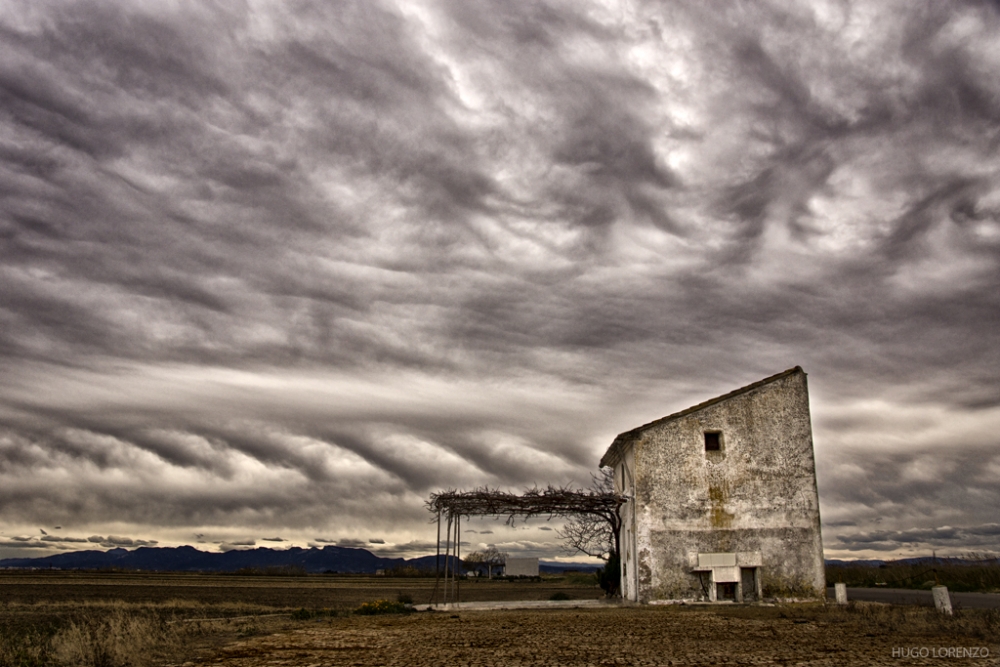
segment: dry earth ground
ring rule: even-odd
[[[106,665],[217,665],[221,666],[322,665],[702,665],[706,664],[809,665],[1000,664],[1000,610],[960,609],[954,618],[944,618],[928,608],[859,603],[841,609],[833,605],[619,607],[506,611],[423,612],[390,616],[355,616],[348,613],[363,602],[409,596],[418,604],[429,601],[433,580],[350,577],[239,577],[227,575],[39,572],[0,572],[0,634],[17,643],[24,632],[40,632],[33,641],[36,648],[74,621],[96,627],[113,617],[142,620],[153,635],[126,651],[124,660]],[[564,577],[533,583],[470,582],[463,585],[462,600],[547,600],[557,592],[575,599],[595,598],[600,593],[586,577]],[[899,658],[892,651],[902,649],[986,648],[989,658]],[[23,666],[26,662],[1,659],[0,663]],[[291,614],[303,608],[313,613]],[[41,659],[31,664],[55,664]]]
[[[256,667],[280,665],[420,666],[617,665],[876,665],[941,664],[942,658],[908,659],[893,656],[894,649],[911,648],[986,647],[990,658],[945,658],[945,664],[997,665],[1000,652],[996,636],[983,639],[981,629],[965,631],[960,625],[937,625],[933,618],[908,623],[901,615],[894,625],[891,617],[873,620],[862,613],[823,609],[734,609],[729,613],[718,609],[667,607],[614,607],[602,609],[564,609],[522,611],[428,612],[405,616],[341,617],[314,622],[273,635],[248,638],[186,664],[224,667]]]

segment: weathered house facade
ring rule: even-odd
[[[617,436],[600,463],[613,468],[616,490],[629,499],[621,506],[622,594],[626,599],[645,602],[674,600],[751,601],[766,597],[824,597],[825,581],[819,510],[806,373],[799,366]]]

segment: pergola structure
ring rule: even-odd
[[[614,525],[613,517],[617,517],[618,509],[625,499],[616,494],[558,488],[550,486],[544,489],[533,488],[521,495],[485,488],[468,491],[445,491],[432,494],[426,504],[428,510],[435,514],[437,519],[437,574],[432,603],[436,602],[438,589],[443,576],[443,603],[460,601],[459,585],[461,518],[475,516],[505,516],[507,525],[513,525],[518,517],[525,518],[546,515],[550,518],[586,514],[601,517]],[[442,574],[441,562],[442,548],[442,526],[444,526],[444,569]]]

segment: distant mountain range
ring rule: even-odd
[[[201,551],[191,546],[171,547],[141,547],[131,550],[117,548],[106,551],[93,550],[61,553],[50,556],[34,558],[10,558],[0,560],[0,568],[63,569],[111,569],[145,571],[204,572],[233,572],[245,569],[293,568],[312,573],[339,573],[374,574],[380,570],[407,567],[431,571],[435,568],[436,556],[432,555],[409,559],[380,557],[365,549],[328,545],[323,547],[276,549],[263,547],[218,553]],[[559,573],[571,570],[586,572],[596,571],[600,566],[589,563],[562,563],[541,561],[539,570],[544,573]],[[932,563],[970,564],[966,559],[921,557],[890,561],[894,564],[923,564]],[[826,561],[827,566],[860,566],[877,567],[887,562],[883,560],[867,560],[847,561],[831,559]]]
[[[885,565],[923,565],[934,564],[961,565],[994,564],[1000,563],[1000,558],[988,558],[980,559],[961,557],[944,557],[924,556],[890,560],[873,559],[867,560],[847,560],[829,559],[825,561],[826,566],[843,567],[879,567]]]
[[[434,570],[437,557],[433,555],[409,559],[380,557],[365,549],[330,546],[306,548],[295,547],[279,550],[264,547],[218,553],[201,551],[191,546],[171,547],[140,547],[133,550],[117,548],[106,551],[94,550],[62,553],[39,558],[11,558],[0,560],[0,568],[65,569],[113,569],[147,571],[206,572],[233,572],[244,569],[300,568],[310,573],[345,573],[374,574],[378,571],[402,567],[411,567],[423,570]],[[599,566],[587,563],[566,563],[540,562],[540,572],[557,573],[568,570],[595,571]]]

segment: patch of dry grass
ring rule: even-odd
[[[844,606],[827,603],[806,603],[769,606],[750,606],[732,605],[709,607],[718,615],[737,618],[763,620],[784,620],[841,625],[863,625],[871,633],[883,636],[902,634],[921,636],[951,635],[982,639],[993,639],[1000,636],[1000,609],[956,609],[952,617],[938,613],[934,607],[915,605],[892,605],[878,602],[852,601]],[[678,611],[688,610],[700,612],[706,610],[705,606],[678,607]]]
[[[45,667],[61,665],[87,667],[138,667],[163,662],[166,658],[200,643],[209,645],[232,639],[260,634],[276,616],[286,621],[286,610],[238,602],[211,605],[188,600],[174,600],[159,604],[98,601],[26,604],[9,603],[3,605],[0,615],[0,667]]]
[[[993,640],[1000,635],[1000,609],[978,609],[958,610],[951,616],[942,615],[933,607],[913,605],[891,605],[879,603],[853,601],[843,607],[828,604],[825,615],[833,621],[841,617],[858,617],[877,631],[886,634],[901,632],[908,634],[934,636],[943,634]]]
[[[67,665],[79,665],[89,667],[136,667],[149,664],[157,654],[171,650],[179,639],[176,630],[161,619],[148,615],[138,615],[122,607],[116,607],[103,614],[80,621],[71,621],[67,627],[57,632],[51,639],[51,654],[57,663]]]
[[[178,633],[157,614],[144,613],[122,604],[92,606],[88,609],[74,609],[72,615],[61,624],[54,624],[44,628],[7,629],[0,634],[0,667],[33,667],[45,665],[69,665],[85,667],[141,667],[175,648],[179,639]]]
[[[30,632],[14,633],[6,628],[0,628],[0,667],[32,667],[50,664],[48,644],[47,638],[39,632]]]

